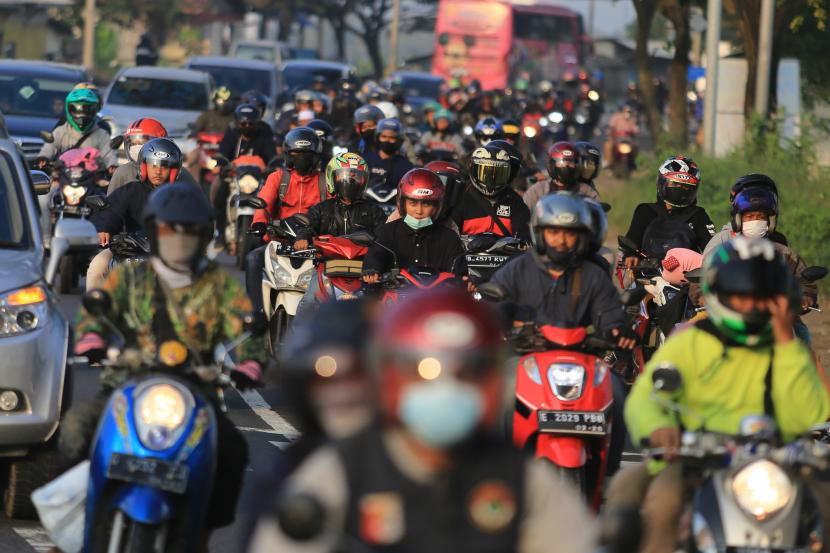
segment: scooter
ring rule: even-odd
[[[225,133],[217,132],[199,132],[196,136],[197,147],[199,148],[199,161],[198,182],[204,187],[209,187],[211,182],[219,172],[220,168],[214,157],[219,151],[219,146]]]
[[[319,236],[313,239],[312,243],[317,253],[317,262],[316,277],[318,281],[318,288],[315,294],[316,300],[322,303],[330,299],[343,300],[355,299],[362,285],[361,275],[363,263],[362,259],[368,251],[368,247],[374,240],[370,233],[362,230],[354,233],[338,237],[329,235]]]
[[[514,237],[502,237],[489,233],[470,235],[462,235],[461,239],[465,250],[465,257],[469,276],[472,282],[477,285],[488,281],[496,271],[514,257],[524,252],[528,246],[524,242]]]
[[[236,264],[239,269],[244,269],[245,257],[250,249],[251,242],[247,232],[253,220],[255,209],[243,201],[252,197],[256,197],[264,182],[266,166],[264,161],[259,156],[243,156],[233,161],[234,171],[233,176],[230,180],[230,191],[226,206],[227,224],[224,230],[226,243],[229,247],[230,253],[236,256]]]
[[[613,133],[611,138],[612,140],[612,157],[611,161],[612,171],[614,175],[625,180],[628,180],[632,171],[636,170],[636,158],[638,151],[634,135],[630,133]]]
[[[390,216],[397,208],[396,202],[397,190],[396,186],[391,187],[387,186],[386,180],[385,176],[377,176],[373,175],[364,193],[365,198],[375,201],[381,208],[386,216]]]

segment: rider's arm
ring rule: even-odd
[[[638,247],[642,247],[642,242],[645,231],[648,226],[656,217],[655,211],[647,204],[639,204],[635,210],[628,230],[626,233],[626,237],[633,241]]]
[[[309,220],[309,225],[306,227],[301,227],[297,232],[297,240],[310,240],[312,237],[327,233],[323,226],[323,218],[325,211],[334,209],[334,202],[325,201],[314,205],[309,208],[306,214]]]
[[[99,151],[101,159],[105,167],[113,167],[118,165],[117,152],[112,149],[110,145],[110,137],[108,132],[102,128],[98,128],[93,132],[94,136],[94,141],[92,142]]]
[[[777,422],[782,435],[787,440],[807,432],[811,426],[827,421],[830,416],[830,398],[818,374],[815,362],[809,350],[801,341],[796,339],[784,344],[775,344],[773,349],[772,394]]]
[[[260,223],[267,224],[269,221],[269,214],[274,214],[279,200],[279,189],[282,176],[282,169],[272,172],[268,177],[264,185],[258,194],[258,197],[264,200],[267,204],[265,209],[260,210],[256,210],[253,219],[253,223]]]
[[[514,235],[521,240],[529,244],[531,241],[530,228],[531,210],[516,194],[513,209],[511,225]]]
[[[697,244],[700,251],[704,251],[705,247],[716,233],[714,224],[706,212],[703,208],[698,208],[697,211],[690,221],[697,239]]]
[[[607,337],[611,330],[623,328],[627,323],[627,315],[623,308],[616,288],[606,272],[597,265],[586,262],[583,266],[583,273],[588,287],[582,286],[588,292],[582,296],[590,302],[591,323],[602,335]]]
[[[106,232],[110,234],[116,234],[121,232],[128,214],[132,199],[129,190],[135,189],[128,184],[123,186],[112,192],[108,197],[109,205],[104,209],[94,213],[90,216],[90,221],[95,225],[97,232]]]
[[[377,243],[370,246],[363,262],[363,272],[374,272],[382,274],[388,270],[393,264],[393,259],[386,247],[394,251],[395,247],[394,242],[393,229],[397,222],[383,224],[377,229],[376,238]]]
[[[222,325],[223,335],[226,340],[234,340],[240,336],[244,330],[244,320],[253,310],[252,304],[240,282],[226,274],[222,273],[224,281],[218,291],[221,295],[220,304],[223,310]],[[234,352],[236,358],[239,362],[252,361],[259,363],[261,369],[265,368],[267,361],[266,348],[263,335],[254,335],[240,344]]]

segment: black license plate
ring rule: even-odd
[[[552,411],[538,411],[538,428],[542,432],[589,435],[606,435],[608,432],[608,426],[605,413],[601,412]]]
[[[509,256],[495,255],[484,255],[468,254],[466,257],[468,267],[481,268],[496,268],[500,267],[508,261]]]
[[[160,459],[137,457],[113,452],[107,470],[107,478],[144,485],[177,494],[183,494],[186,490],[190,468],[182,464],[169,462]]]

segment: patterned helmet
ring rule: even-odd
[[[328,191],[330,195],[353,201],[360,199],[365,191],[369,178],[369,170],[366,161],[357,154],[349,152],[335,156],[328,163],[325,170],[325,178]]]
[[[696,200],[697,190],[700,183],[700,172],[695,162],[690,158],[682,156],[672,156],[663,162],[658,170],[657,183],[657,193],[658,199],[674,207],[685,207],[693,204]]]

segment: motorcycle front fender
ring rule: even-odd
[[[286,312],[289,316],[295,316],[297,312],[298,306],[304,295],[302,292],[285,290],[278,292],[276,300],[276,307],[273,312],[282,305]]]
[[[120,510],[131,519],[146,524],[156,525],[172,518],[173,510],[173,497],[170,493],[144,486],[134,485],[126,485],[115,494],[111,506]]]
[[[585,440],[581,437],[569,436],[547,433],[539,433],[537,441],[536,454],[536,458],[546,458],[556,465],[561,467],[572,468],[582,467],[586,464],[588,456]]]

